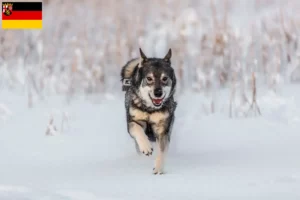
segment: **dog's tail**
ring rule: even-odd
[[[135,68],[139,65],[140,59],[138,58],[134,58],[129,61],[122,67],[121,74],[121,79],[123,87],[122,88],[123,91],[127,91],[130,86],[131,82],[131,78],[134,72]]]

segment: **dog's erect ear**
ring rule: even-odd
[[[170,60],[172,56],[172,52],[171,47],[168,52],[163,59],[165,61],[170,63]]]
[[[147,59],[146,55],[144,54],[141,48],[139,48],[140,54],[141,59],[144,61],[148,60]]]
[[[141,67],[137,66],[136,66],[133,71],[132,76],[132,85],[137,85],[137,84],[139,77],[139,68]]]

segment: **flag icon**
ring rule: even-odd
[[[2,28],[5,29],[42,29],[42,2],[2,2]]]

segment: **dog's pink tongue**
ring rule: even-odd
[[[153,99],[153,102],[156,104],[160,104],[161,103],[163,99]]]

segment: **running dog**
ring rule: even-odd
[[[168,52],[163,58],[148,58],[140,47],[140,58],[136,58],[129,61],[122,67],[121,74],[121,80],[123,84],[123,91],[125,91],[125,105],[127,121],[127,130],[131,137],[134,139],[137,151],[147,156],[152,155],[153,150],[152,143],[157,143],[157,154],[153,170],[153,174],[164,174],[164,165],[165,155],[169,145],[173,123],[175,118],[174,114],[177,106],[173,96],[176,89],[176,78],[174,70],[171,65],[171,60],[172,52],[170,48]]]

